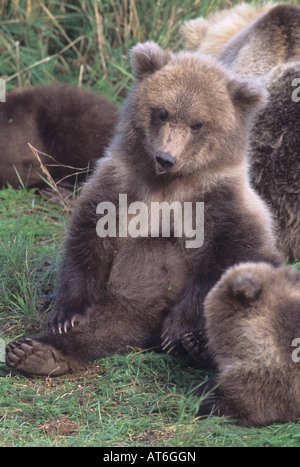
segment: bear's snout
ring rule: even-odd
[[[159,169],[165,171],[169,170],[174,166],[176,162],[176,158],[171,154],[168,152],[161,151],[157,151],[155,157]]]

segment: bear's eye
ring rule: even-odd
[[[168,112],[166,110],[160,109],[158,115],[159,120],[163,122],[167,121],[168,119]]]
[[[197,122],[197,123],[193,125],[192,124],[190,128],[192,129],[190,130],[197,131],[201,129],[203,125],[202,122]]]
[[[165,109],[159,108],[155,108],[157,109],[152,109],[152,122],[154,123],[158,123],[163,122],[163,123],[167,121],[169,117],[168,113]]]

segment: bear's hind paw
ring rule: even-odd
[[[64,359],[63,355],[51,346],[51,345],[40,342],[30,338],[27,338],[23,340],[17,340],[7,345],[6,352],[6,363],[8,367],[25,374],[44,376],[57,376],[67,373],[70,369],[67,359]]]

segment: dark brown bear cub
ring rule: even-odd
[[[300,274],[294,267],[285,267],[275,268],[265,263],[247,263],[230,268],[210,292],[205,301],[206,332],[208,339],[208,349],[215,360],[219,372],[216,377],[206,383],[206,387],[212,389],[217,386],[214,396],[206,400],[200,408],[201,413],[211,413],[230,416],[243,425],[252,426],[262,426],[277,422],[289,422],[300,418]],[[200,387],[199,392],[205,389]]]
[[[8,344],[7,365],[26,373],[45,375],[57,375],[80,368],[93,359],[118,352],[125,353],[130,347],[151,348],[162,344],[161,335],[167,348],[180,343],[182,335],[203,329],[203,301],[207,293],[229,266],[246,260],[263,261],[278,265],[282,259],[276,251],[271,218],[265,205],[249,185],[246,158],[249,122],[253,113],[264,101],[263,91],[255,84],[234,78],[212,59],[193,53],[172,54],[164,51],[153,42],[135,46],[130,55],[136,81],[123,109],[118,128],[105,158],[99,160],[94,173],[82,192],[70,226],[63,259],[60,267],[58,296],[48,324],[48,330],[32,338]],[[192,353],[198,358],[202,348],[199,342]]]
[[[42,162],[46,167],[53,179],[57,182],[63,179],[74,184],[75,180],[86,181],[89,169],[93,168],[97,159],[103,156],[104,151],[111,139],[118,117],[118,107],[104,98],[96,94],[71,85],[51,85],[47,86],[38,86],[24,90],[18,90],[8,93],[6,102],[0,102],[0,188],[8,183],[17,189],[20,185],[19,177],[25,187],[41,187],[45,185],[41,176],[45,177],[38,161],[29,147],[28,142],[38,150]]]

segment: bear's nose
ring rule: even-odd
[[[173,155],[168,152],[158,151],[156,154],[156,161],[163,169],[168,170],[172,168],[175,164],[176,163],[176,159]]]

